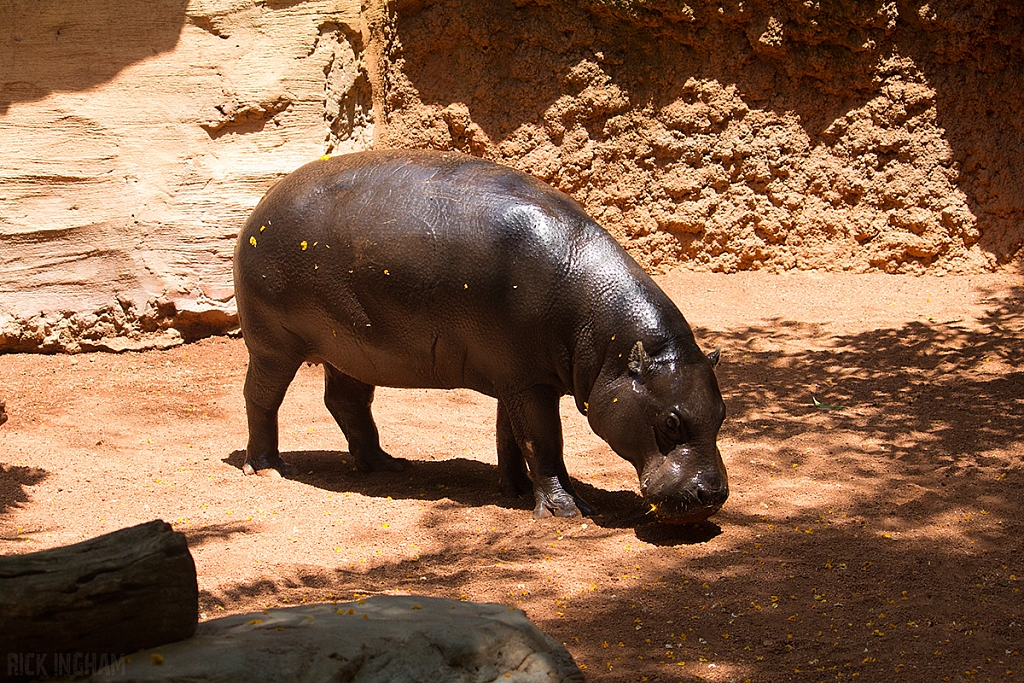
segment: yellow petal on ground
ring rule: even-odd
[[[164,658],[162,654],[158,653],[151,653],[151,663],[154,665],[162,665],[164,662]]]
[[[300,242],[301,249],[304,251],[306,250],[308,245],[307,241],[304,240]]]
[[[255,236],[250,236],[250,241],[249,239],[250,244],[254,247],[257,245],[257,241]]]
[[[326,161],[330,159],[331,157],[331,155],[329,154],[325,154],[320,157],[320,160]]]

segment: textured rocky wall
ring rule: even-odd
[[[281,175],[328,151],[366,148],[371,137],[370,95],[363,68],[358,0],[146,0],[4,0],[0,10],[0,350],[73,350],[171,343],[235,326],[230,260],[236,232],[263,192]]]
[[[1024,8],[1015,0],[990,1],[772,0],[575,0],[416,0],[375,2],[366,15],[378,145],[454,148],[516,165],[573,195],[649,269],[678,263],[718,271],[808,269],[901,272],[990,270],[1013,261],[1024,241],[1024,184],[1016,171],[1024,157],[1024,77]]]
[[[362,0],[268,0],[6,0],[0,11],[0,350],[54,351],[170,344],[235,325],[230,262],[235,233],[263,192],[281,175],[324,153],[384,146],[454,148],[523,168],[573,195],[650,270],[678,264],[704,270],[789,269],[973,272],[1019,266],[1024,233],[1024,188],[1017,170],[1024,158],[1024,7],[1012,0],[774,0]]]

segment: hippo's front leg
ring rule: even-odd
[[[567,517],[578,515],[591,515],[595,512],[574,490],[564,465],[561,424],[558,409],[559,395],[553,388],[541,386],[536,386],[523,393],[501,398],[521,455],[529,466],[535,499],[534,517],[541,518],[552,516]],[[505,462],[499,463],[505,486],[518,478],[513,474],[511,482],[506,477],[519,469],[511,460],[511,453],[506,452]],[[499,436],[502,432],[501,411],[499,407]]]

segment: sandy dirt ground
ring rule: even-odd
[[[247,358],[241,339],[214,338],[164,351],[111,354],[0,356],[0,399],[6,399],[10,422],[0,427],[0,554],[25,553],[74,542],[159,517],[186,534],[198,570],[201,619],[276,606],[342,600],[376,594],[419,594],[514,605],[565,646],[593,681],[1024,681],[1024,526],[1019,515],[1024,503],[1024,275],[1010,274],[968,277],[796,274],[694,274],[676,271],[658,279],[692,323],[704,348],[724,347],[718,374],[729,412],[720,439],[733,493],[721,512],[701,525],[663,527],[646,513],[634,471],[591,432],[567,398],[562,405],[568,470],[600,515],[587,519],[531,519],[531,501],[498,496],[492,400],[466,391],[379,390],[374,407],[386,451],[411,461],[406,473],[355,473],[343,437],[323,406],[320,368],[302,368],[281,411],[282,454],[301,471],[294,479],[270,480],[240,474],[246,434],[241,390]]]

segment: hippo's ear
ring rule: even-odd
[[[720,361],[721,353],[721,347],[718,347],[717,349],[707,354],[707,358],[711,363],[712,367],[716,367]]]
[[[650,361],[642,345],[642,341],[637,341],[632,349],[628,365],[630,371],[642,377],[647,371],[650,365]]]

